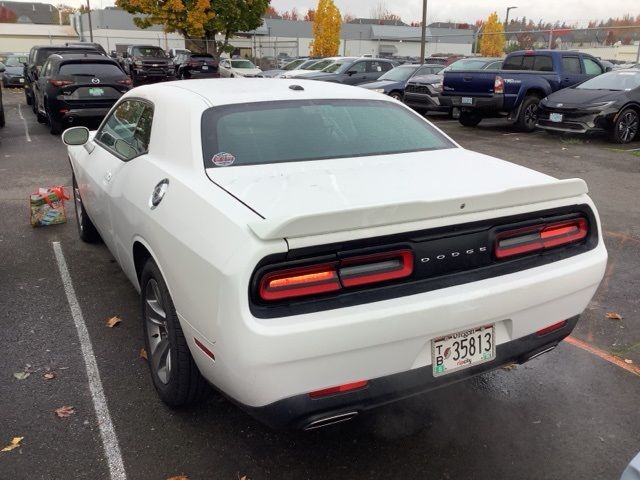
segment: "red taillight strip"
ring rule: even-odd
[[[586,218],[578,218],[569,220],[547,224],[543,224],[510,231],[501,232],[496,236],[495,247],[495,255],[497,259],[503,259],[509,257],[546,249],[577,242],[583,240],[588,235],[588,224]]]
[[[313,399],[324,397],[340,393],[343,393],[360,389],[365,388],[368,384],[368,380],[363,380],[350,383],[332,387],[327,388],[315,391],[309,393],[309,396]]]
[[[413,271],[413,253],[409,250],[398,251],[364,256],[345,259],[341,263],[341,267],[339,270],[340,279],[344,287],[352,287],[407,277],[411,275]]]
[[[553,332],[562,328],[566,326],[568,322],[567,320],[563,320],[563,321],[558,322],[544,328],[536,332],[537,337],[538,336],[543,336]]]
[[[276,300],[301,296],[331,292],[341,288],[335,265],[331,264],[325,264],[279,271],[266,274],[260,281],[259,292],[262,299],[267,300]]]
[[[214,353],[209,350],[205,345],[196,338],[194,336],[194,341],[196,345],[197,346],[208,356],[213,360],[215,361],[215,357]]]

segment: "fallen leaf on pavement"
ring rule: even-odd
[[[59,418],[63,418],[68,417],[74,414],[75,414],[75,407],[71,406],[64,406],[59,408],[54,411],[55,413]]]
[[[515,363],[512,363],[502,366],[502,369],[505,370],[509,371],[515,369],[517,365]]]
[[[21,446],[20,444],[24,437],[13,437],[10,443],[6,446],[0,450],[2,452],[7,452],[12,450]]]
[[[614,312],[607,312],[606,314],[606,318],[612,320],[619,320],[617,321],[623,320],[623,316],[618,313]]]
[[[57,375],[56,374],[55,372],[51,371],[48,372],[43,375],[43,376],[45,379],[50,380],[55,379]]]
[[[187,476],[183,475],[179,475],[177,476],[173,476],[169,478],[166,479],[168,480],[189,480],[189,478]]]
[[[141,348],[139,354],[139,358],[146,360],[148,359],[148,356],[146,350],[143,348]]]
[[[24,380],[29,377],[31,373],[27,371],[22,371],[20,372],[16,372],[12,375],[17,379],[20,380]]]
[[[110,317],[112,318],[107,319],[105,323],[107,327],[112,328],[116,326],[121,323],[122,319],[117,316]]]
[[[629,359],[624,359],[624,362],[628,364],[633,364],[633,360]]]

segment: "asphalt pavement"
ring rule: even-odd
[[[4,331],[0,338],[0,449],[14,437],[24,437],[19,448],[0,453],[0,480],[70,479],[113,480],[108,463],[118,452],[103,447],[104,419],[97,419],[81,344],[53,249],[54,241],[60,244],[88,333],[126,474],[130,480],[162,480],[181,474],[192,480],[242,479],[616,479],[640,448],[640,377],[633,369],[640,364],[640,141],[620,149],[603,138],[558,137],[539,132],[529,135],[516,133],[499,121],[487,121],[472,130],[444,117],[434,117],[434,122],[465,147],[509,160],[561,178],[584,177],[601,214],[610,258],[606,277],[572,337],[576,341],[563,343],[554,351],[513,370],[500,370],[377,410],[342,425],[311,432],[270,431],[219,395],[189,410],[170,410],[159,401],[149,379],[147,362],[138,355],[144,343],[137,295],[104,245],[87,245],[78,240],[72,202],[67,202],[67,224],[35,229],[29,225],[28,195],[39,187],[71,184],[71,172],[61,140],[36,121],[20,90],[4,91],[7,126],[0,132],[0,319]],[[53,412],[62,406],[74,406],[75,414],[59,419]],[[119,326],[109,329],[104,322],[115,314],[123,320]],[[607,312],[619,312],[623,320],[607,320]],[[19,380],[13,374],[27,371],[29,377]],[[46,372],[55,372],[53,380],[44,377]]]

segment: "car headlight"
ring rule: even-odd
[[[385,93],[385,90],[382,88],[375,88],[377,89],[372,89],[372,91],[379,93]]]
[[[444,83],[440,82],[438,83],[432,85],[432,86],[435,92],[442,92],[443,84]]]
[[[595,111],[603,110],[609,107],[615,103],[615,101],[610,101],[606,102],[599,102],[591,104],[585,107],[585,109],[590,110],[597,110]]]
[[[142,67],[143,66],[143,62],[139,60],[135,60],[137,61],[134,61],[134,65],[138,67]]]

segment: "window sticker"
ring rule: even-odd
[[[215,166],[220,167],[224,167],[232,165],[235,162],[235,158],[231,153],[221,152],[216,154],[212,157],[212,161]]]

